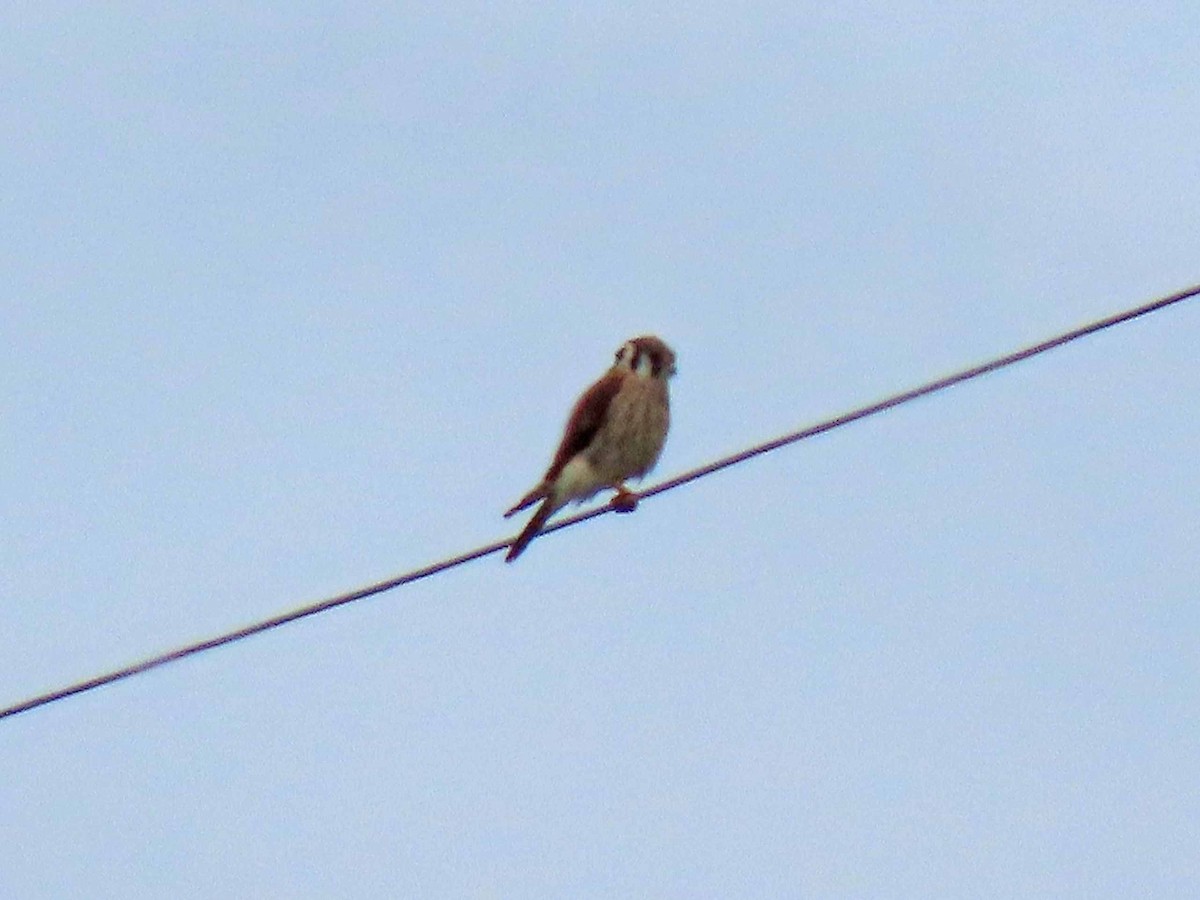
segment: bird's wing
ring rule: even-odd
[[[584,392],[573,408],[562,440],[544,480],[547,485],[554,482],[571,459],[590,444],[604,423],[612,400],[620,389],[623,379],[622,372],[613,368]]]

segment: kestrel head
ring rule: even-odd
[[[644,378],[656,378],[665,380],[676,374],[675,353],[657,336],[647,335],[632,339],[624,343],[616,352],[614,367],[627,369]]]

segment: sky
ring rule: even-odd
[[[678,352],[670,438],[647,483],[1199,281],[1200,8],[1192,4],[572,4],[9,4],[0,14],[1,225],[0,706],[513,535],[502,513],[542,475],[571,404],[628,337],[656,332]],[[1178,305],[1001,372],[765,456],[538,541],[511,567],[498,556],[0,722],[0,896],[17,898],[402,897],[1195,897],[1200,889],[1200,582],[1198,578],[1200,301]]]

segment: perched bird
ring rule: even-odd
[[[540,506],[511,546],[505,561],[514,561],[555,512],[571,501],[580,502],[591,498],[602,489],[611,488],[617,492],[612,504],[620,511],[633,511],[638,498],[625,487],[624,480],[643,477],[658,461],[669,427],[668,379],[675,374],[675,353],[656,336],[641,336],[625,342],[616,353],[613,366],[577,400],[568,419],[562,439],[551,464],[541,482],[504,514],[506,518],[540,501]]]

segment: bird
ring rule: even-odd
[[[517,559],[554,513],[570,502],[583,502],[609,487],[617,492],[611,504],[619,512],[630,512],[637,507],[637,496],[624,485],[625,480],[642,477],[654,467],[662,451],[669,427],[669,400],[668,381],[676,372],[674,351],[657,336],[645,335],[628,340],[616,351],[613,366],[580,396],[571,410],[560,444],[543,479],[505,514],[506,519],[540,501],[540,505],[511,546],[504,560],[509,563]]]

